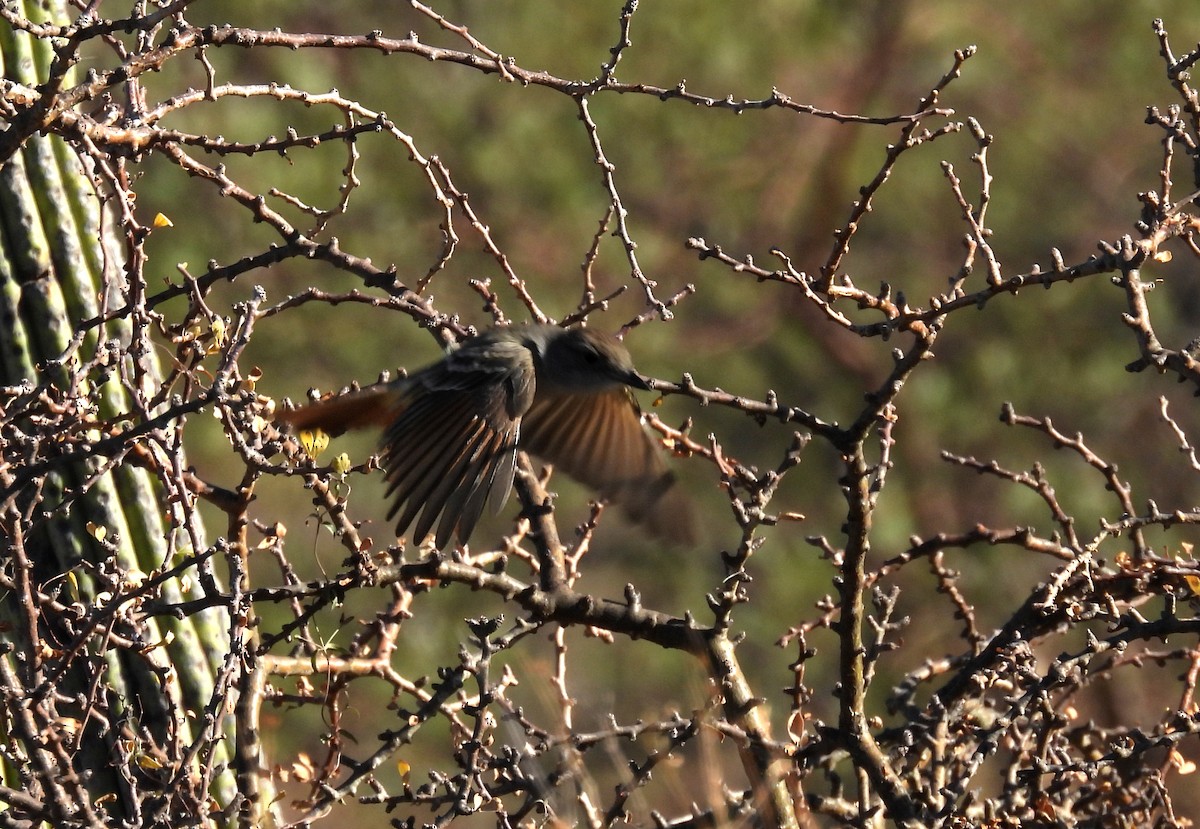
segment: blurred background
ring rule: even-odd
[[[930,130],[971,115],[991,134],[989,227],[1006,276],[1050,266],[1052,246],[1073,264],[1135,228],[1140,190],[1161,190],[1162,133],[1145,123],[1146,107],[1175,104],[1150,20],[1162,16],[1180,53],[1200,39],[1194,3],[1108,1],[1083,4],[829,2],[694,3],[662,0],[639,5],[615,78],[724,99],[765,99],[776,89],[798,102],[842,113],[881,117],[912,112],[968,44],[979,49],[938,102],[956,115],[925,122]],[[777,247],[802,271],[817,272],[860,189],[875,176],[900,125],[847,124],[776,109],[735,113],[636,94],[594,96],[590,108],[625,207],[640,264],[663,298],[694,284],[670,321],[640,325],[625,340],[642,372],[762,399],[767,391],[828,421],[848,422],[890,370],[893,343],[858,339],[834,327],[794,289],[737,274],[684,248],[691,235],[770,268]],[[1028,525],[1051,533],[1050,518],[1035,495],[944,463],[941,449],[1023,470],[1039,459],[1085,535],[1118,506],[1097,475],[1032,432],[1005,427],[997,419],[1003,402],[1085,436],[1095,453],[1118,464],[1140,503],[1153,496],[1163,509],[1196,505],[1200,488],[1158,415],[1158,395],[1168,395],[1180,425],[1198,432],[1192,389],[1123,367],[1138,356],[1119,290],[1102,277],[996,299],[983,312],[952,315],[933,361],[920,369],[901,395],[893,469],[875,521],[873,564],[904,551],[911,535]],[[556,318],[573,311],[583,291],[581,267],[610,201],[572,100],[451,64],[354,50],[207,50],[219,83],[286,83],[318,94],[332,88],[395,121],[423,155],[440,159],[542,308]],[[844,509],[833,450],[814,440],[771,506],[808,517],[764,532],[767,542],[751,562],[751,602],[735,621],[750,634],[740,653],[781,729],[795,650],[773,645],[788,628],[819,615],[813,603],[833,591],[832,569],[805,537],[824,536],[838,546]],[[939,164],[948,160],[977,204],[980,178],[966,130],[906,154],[865,219],[842,268],[864,289],[888,282],[919,306],[944,289],[962,265],[966,228]],[[440,356],[435,341],[403,315],[361,305],[313,303],[262,322],[242,364],[262,367],[258,390],[278,399],[374,381],[381,371],[423,366]],[[686,458],[674,468],[700,506],[705,542],[696,550],[660,550],[608,514],[582,567],[581,588],[611,598],[632,582],[650,607],[707,618],[704,597],[725,576],[719,555],[740,537],[712,467]],[[357,140],[359,187],[329,229],[346,251],[397,268],[400,280],[415,286],[442,254],[441,210],[407,148],[383,133]],[[582,82],[596,78],[619,36],[620,1],[559,4],[480,0],[446,0],[435,10],[519,66]],[[266,248],[273,232],[157,156],[139,166],[139,215],[166,214],[175,227],[154,232],[146,249],[166,280],[185,262],[194,274]],[[609,711],[624,722],[697,708],[709,693],[683,657],[627,641],[607,645],[571,632],[575,656],[588,671],[571,675],[583,730],[602,727]],[[405,37],[462,50],[467,44],[406,5],[262,1],[196,3],[187,12],[193,23]],[[1013,549],[974,548],[948,556],[986,631],[1004,620],[1057,563]],[[163,126],[250,142],[287,131],[322,132],[340,121],[332,108],[225,99],[187,108]],[[336,205],[348,150],[333,141],[312,151],[220,159],[243,186],[264,193],[276,186],[319,208]],[[960,650],[959,625],[924,567],[900,574],[899,615],[911,617],[900,653],[881,664],[878,695],[927,658]],[[408,675],[433,674],[464,636],[463,618],[504,611],[495,599],[453,588],[422,596],[397,658]],[[753,424],[737,413],[674,396],[653,411],[672,425],[692,419],[694,437],[716,436],[728,454],[763,470],[775,467],[791,442],[793,427]],[[491,321],[467,280],[489,279],[509,317],[526,318],[480,239],[456,216],[460,247],[427,289],[438,310],[480,327]],[[292,560],[311,577],[337,570],[345,551],[311,518],[311,500],[298,477],[264,481],[255,515],[288,525]],[[261,283],[271,304],[312,286],[339,293],[362,285],[323,264],[291,261],[218,288],[207,302],[223,314]],[[1156,328],[1168,347],[1181,347],[1196,335],[1196,259],[1179,254],[1147,275],[1165,280],[1153,296]],[[615,331],[645,309],[620,243],[606,233],[594,269],[597,294],[630,286],[593,324]],[[1091,716],[1157,719],[1165,687],[1150,669],[1093,691]],[[190,456],[201,476],[228,487],[241,475],[216,421],[192,423]],[[368,745],[387,724],[388,689],[363,684],[342,725]],[[380,481],[374,476],[351,478],[350,501],[381,549],[392,541]],[[809,641],[821,654],[807,675],[815,718],[834,718],[834,637],[825,631]],[[274,762],[321,748],[306,743],[305,712],[272,711]],[[177,61],[145,82],[151,102],[206,83],[201,63]],[[587,492],[556,480],[560,529],[587,517]],[[548,641],[515,653],[527,675],[550,674]],[[515,513],[514,506],[475,535],[477,544],[495,544]],[[513,693],[534,712],[550,706],[549,689],[523,686]],[[375,437],[339,438],[334,448],[365,460]],[[443,734],[409,754],[415,780]],[[1176,200],[1195,189],[1190,169],[1176,168]],[[367,615],[379,609],[361,596],[343,613]],[[322,629],[336,650],[342,625],[330,617]],[[258,583],[277,583],[279,573],[263,562]],[[271,205],[303,225],[297,212],[268,196]],[[186,310],[180,301],[159,308],[170,319]],[[696,795],[680,780],[680,803]],[[982,287],[981,267],[965,289]]]

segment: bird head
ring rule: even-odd
[[[634,369],[631,356],[623,344],[613,336],[590,328],[554,328],[533,343],[533,349],[539,360],[537,381],[540,387],[548,385],[574,393],[600,393],[620,384],[646,390],[650,388],[647,379]]]

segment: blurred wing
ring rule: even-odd
[[[319,429],[331,436],[337,436],[350,429],[363,428],[371,426],[384,427],[395,417],[400,400],[399,388],[394,384],[384,384],[313,402],[294,410],[277,412],[278,419],[289,424],[295,431]]]
[[[437,524],[435,543],[440,550],[455,536],[463,543],[468,539],[490,496],[497,510],[507,498],[511,488],[516,447],[523,414],[533,396],[533,363],[528,350],[516,343],[488,341],[476,347],[466,347],[411,378],[404,394],[404,404],[384,434],[383,464],[394,501],[387,518],[397,516],[397,534],[402,534],[415,521],[412,538],[421,542]]]
[[[548,393],[537,396],[523,421],[520,447],[541,457],[599,492],[604,498],[620,505],[633,520],[645,526],[657,536],[685,544],[693,543],[694,526],[690,504],[676,486],[673,473],[668,469],[661,448],[641,424],[638,409],[624,387],[597,394]]]

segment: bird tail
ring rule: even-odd
[[[288,424],[296,431],[319,429],[331,436],[337,436],[349,430],[370,427],[386,427],[395,419],[401,406],[401,396],[394,387],[380,385],[319,400],[299,408],[277,413],[278,419]]]

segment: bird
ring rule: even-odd
[[[596,491],[656,536],[677,544],[694,544],[694,525],[690,504],[677,485],[661,445],[642,425],[640,411],[630,389],[650,390],[647,378],[636,371],[627,348],[615,337],[591,327],[564,328],[551,324],[497,326],[469,338],[439,361],[405,377],[324,399],[277,415],[295,431],[319,429],[332,437],[355,428],[382,427],[381,456],[392,504],[386,518],[395,519],[398,537],[412,525],[414,541],[423,542],[432,531],[437,549],[444,549],[453,538],[465,545],[488,503],[498,512],[511,494],[517,451],[528,451]]]

